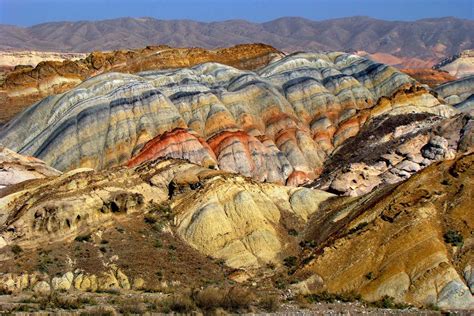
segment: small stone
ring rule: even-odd
[[[54,277],[52,280],[52,286],[54,290],[62,290],[66,291],[70,289],[72,285],[73,281],[73,276],[72,272],[69,272],[60,277]]]
[[[34,292],[38,294],[45,295],[49,294],[51,290],[50,284],[45,281],[41,281],[37,283],[36,284],[33,289]]]
[[[144,282],[143,278],[138,277],[134,279],[132,287],[133,289],[138,290],[143,289],[143,288],[145,284],[145,280]]]

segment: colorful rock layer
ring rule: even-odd
[[[82,167],[100,169],[123,164],[135,165],[146,160],[165,156],[188,159],[192,162],[209,165],[217,164],[219,168],[243,174],[261,181],[296,184],[316,178],[321,172],[324,162],[330,153],[347,139],[357,134],[364,123],[379,115],[425,112],[447,117],[457,112],[450,107],[442,104],[411,78],[393,68],[358,56],[342,53],[297,53],[272,63],[257,72],[244,71],[217,63],[207,63],[177,70],[151,71],[135,74],[107,73],[88,79],[69,92],[49,97],[35,104],[0,130],[0,143],[20,153],[37,157],[59,170],[66,170]]]
[[[448,82],[442,85],[438,86],[435,90],[437,92],[438,96],[443,98],[447,104],[451,105],[463,112],[474,114],[474,74],[454,81]]]

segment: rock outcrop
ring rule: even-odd
[[[333,195],[325,192],[303,188],[294,188],[277,186],[272,184],[259,184],[253,183],[242,177],[232,177],[218,176],[204,182],[198,192],[190,191],[177,197],[173,202],[172,206],[177,215],[175,221],[178,233],[191,245],[203,253],[223,260],[229,267],[251,269],[271,264],[278,265],[290,250],[292,245],[288,231],[299,227],[285,227],[285,222],[290,223],[289,217],[301,226],[305,223],[310,215],[318,210],[320,204]]]
[[[256,182],[242,176],[202,167],[180,160],[163,160],[147,161],[133,168],[122,167],[101,171],[79,169],[55,177],[29,182],[0,198],[0,267],[0,288],[13,292],[30,289],[38,293],[48,293],[53,290],[103,291],[109,289],[138,289],[147,283],[131,272],[128,260],[124,270],[118,265],[105,265],[99,260],[95,273],[85,272],[76,260],[68,262],[69,269],[53,276],[36,272],[34,267],[19,274],[8,270],[20,250],[13,251],[13,246],[28,254],[41,253],[43,247],[64,249],[65,244],[84,239],[92,233],[100,241],[105,230],[117,231],[119,223],[127,222],[129,227],[137,227],[139,238],[127,237],[127,248],[142,247],[148,237],[144,230],[143,217],[171,237],[180,239],[203,255],[217,260],[248,278],[257,276],[259,271],[266,271],[265,278],[272,273],[279,273],[291,264],[290,277],[305,284],[292,282],[294,290],[309,293],[324,291],[336,293],[356,291],[368,300],[377,300],[387,295],[399,301],[419,305],[436,305],[444,309],[471,309],[473,302],[471,293],[473,256],[471,231],[474,224],[471,212],[474,154],[470,153],[453,159],[435,163],[398,185],[386,185],[358,198],[342,198],[323,191]],[[446,144],[434,136],[430,142],[432,148],[443,148]],[[123,242],[126,234],[119,237],[120,248],[124,248]],[[437,149],[425,148],[430,153],[440,153]],[[165,222],[158,222],[154,216],[162,216]],[[229,273],[229,278],[238,276]],[[158,205],[169,205],[168,209]]]
[[[407,181],[397,186],[385,186],[359,198],[346,200],[330,205],[314,214],[307,226],[304,238],[309,244],[316,245],[314,249],[306,250],[300,259],[306,263],[296,272],[295,277],[311,275],[305,284],[305,289],[314,292],[326,290],[332,292],[359,291],[367,300],[375,300],[387,295],[399,301],[427,305],[436,305],[442,308],[473,309],[474,300],[469,288],[472,283],[470,268],[474,259],[472,230],[474,223],[472,208],[472,197],[474,193],[474,155],[471,154],[436,163],[413,176]]]
[[[28,180],[56,176],[62,173],[61,172],[50,167],[40,160],[33,157],[26,157],[18,154],[4,147],[0,147],[0,190],[6,187]]]
[[[87,54],[81,53],[75,53],[53,52],[31,51],[0,51],[0,68],[7,68],[14,69],[18,66],[17,70],[21,69],[25,70],[29,68],[28,65],[32,68],[36,67],[40,62],[47,61],[54,61],[75,60],[85,58]]]
[[[474,74],[454,81],[448,82],[439,86],[435,88],[436,93],[446,101],[446,103],[451,105],[463,112],[474,114]]]
[[[217,63],[207,63],[179,70],[151,71],[135,74],[107,73],[88,79],[69,92],[47,98],[35,104],[0,130],[0,143],[21,153],[38,157],[59,170],[68,170],[80,167],[102,169],[127,163],[133,165],[146,159],[167,155],[212,165],[216,161],[219,168],[252,177],[260,181],[297,184],[314,179],[322,172],[324,163],[329,155],[349,138],[357,135],[362,127],[382,115],[399,115],[407,113],[430,113],[439,117],[449,117],[457,112],[450,107],[442,104],[425,89],[411,78],[393,68],[353,55],[342,53],[297,53],[272,63],[256,72],[244,71]],[[172,148],[168,146],[179,133],[181,140]],[[186,154],[183,146],[193,147],[193,153]],[[189,131],[178,133],[176,129],[185,129]]]
[[[341,195],[358,196],[370,192],[378,186],[384,186],[404,181],[412,175],[436,161],[451,159],[459,152],[470,151],[474,150],[474,130],[472,126],[474,121],[469,114],[460,114],[446,120],[430,114],[403,114],[394,116],[382,116],[365,125],[359,134],[345,142],[325,163],[321,176],[308,186],[325,190]]]
[[[453,56],[445,59],[433,66],[434,69],[439,69],[448,72],[453,76],[458,78],[462,78],[468,76],[474,75],[474,50],[465,50],[460,53]]]
[[[172,48],[168,46],[149,46],[143,49],[114,51],[110,52],[94,52],[82,59],[75,60],[69,59],[63,61],[57,60],[48,60],[40,62],[36,67],[19,67],[6,74],[1,82],[0,99],[0,122],[6,122],[23,109],[42,98],[69,90],[88,78],[105,72],[116,71],[126,73],[134,73],[142,71],[187,67],[206,62],[217,62],[241,69],[256,69],[264,66],[269,62],[280,57],[282,53],[270,46],[262,44],[245,44],[227,48],[208,50],[197,48]]]
[[[405,68],[400,70],[407,74],[415,79],[422,84],[426,84],[432,88],[434,88],[444,83],[456,80],[457,78],[445,71],[436,69],[426,68]]]

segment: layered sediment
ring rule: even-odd
[[[325,160],[346,140],[358,134],[364,125],[383,115],[402,115],[408,113],[429,113],[440,118],[452,116],[457,112],[451,107],[443,104],[413,79],[391,67],[358,56],[342,53],[297,53],[272,63],[256,72],[242,70],[216,63],[206,63],[190,68],[175,70],[149,71],[136,74],[106,73],[87,80],[68,92],[49,97],[37,103],[15,118],[0,131],[0,143],[20,153],[37,157],[61,171],[82,167],[101,169],[124,164],[134,165],[145,160],[165,156],[181,158],[217,167],[259,180],[296,185],[317,178],[323,170]]]
[[[0,96],[0,122],[6,122],[23,109],[37,101],[48,96],[66,91],[76,86],[88,78],[102,73],[114,71],[126,73],[133,73],[150,70],[190,67],[201,63],[213,61],[232,66],[241,69],[256,69],[264,66],[271,61],[282,56],[282,53],[270,46],[262,44],[245,44],[227,48],[209,50],[198,48],[174,48],[165,45],[157,46],[149,46],[142,49],[113,51],[109,52],[94,52],[81,59],[53,60],[42,61],[33,67],[18,67],[7,73],[1,81]]]

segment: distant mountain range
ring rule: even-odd
[[[376,58],[393,64],[418,65],[433,64],[446,57],[456,54],[465,49],[474,48],[474,21],[449,17],[414,21],[387,21],[364,17],[352,17],[320,21],[316,21],[295,17],[286,17],[264,23],[254,23],[242,20],[235,20],[207,23],[188,20],[159,20],[152,18],[122,18],[98,21],[60,22],[46,23],[24,28],[10,25],[0,25],[0,49],[84,52],[142,47],[148,45],[165,44],[173,46],[199,47],[208,48],[222,47],[236,44],[262,42],[287,52],[303,50],[331,50],[354,51],[371,54],[377,53]]]

